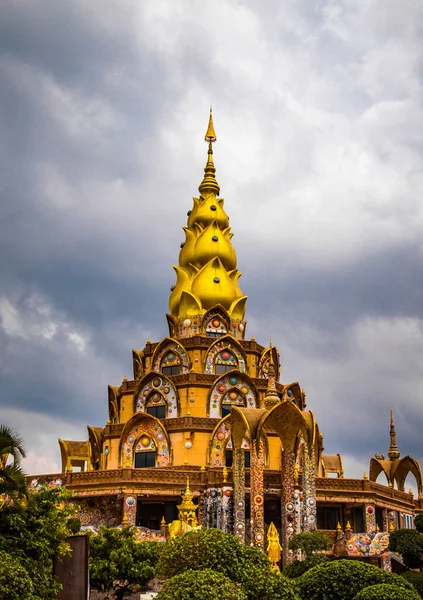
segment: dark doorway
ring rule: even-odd
[[[264,511],[265,529],[266,532],[272,521],[276,527],[279,532],[281,528],[281,498],[274,496],[265,497],[264,506]]]
[[[149,501],[148,499],[138,498],[137,502],[136,525],[159,531],[162,518],[164,517],[167,524],[177,519],[178,518],[177,501],[169,501],[157,502]]]

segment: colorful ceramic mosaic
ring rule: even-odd
[[[389,533],[385,532],[380,532],[375,534],[354,534],[346,543],[345,551],[348,556],[378,556],[382,554],[387,550],[389,542]]]
[[[242,544],[245,540],[245,478],[244,455],[244,450],[241,448],[235,448],[234,451],[233,470],[234,492],[234,532]]]
[[[134,452],[137,448],[140,442],[142,443],[142,437],[145,436],[151,439],[157,449],[157,453],[156,466],[161,467],[168,466],[170,460],[168,443],[165,432],[160,423],[145,416],[142,421],[132,427],[127,435],[122,448],[122,466],[127,467],[132,467],[134,459]]]
[[[256,408],[256,400],[254,392],[244,376],[235,373],[229,374],[218,380],[211,391],[209,403],[209,416],[215,418],[220,418],[222,409],[221,406],[223,404],[243,406],[247,408]]]
[[[161,394],[167,406],[167,418],[176,418],[178,415],[178,407],[177,392],[172,383],[166,378],[162,374],[158,375],[153,374],[144,385],[140,391],[136,405],[136,412],[145,412],[147,399],[148,399],[155,394]]]
[[[264,441],[254,439],[252,445],[250,459],[250,499],[252,527],[251,535],[253,544],[258,547],[264,550],[264,480],[263,476],[265,457]]]
[[[233,489],[226,486],[222,488],[221,513],[221,529],[228,533],[233,533]]]
[[[221,356],[225,351],[230,356],[234,357],[233,362],[229,362],[242,373],[246,373],[246,367],[245,358],[236,345],[228,341],[228,339],[224,339],[212,345],[207,355],[205,363],[205,373],[212,374],[214,373],[214,366],[219,355]],[[219,358],[219,360],[225,360],[223,357],[223,359]]]
[[[214,315],[209,315],[210,317],[206,325],[205,329],[206,333],[217,333],[223,335],[227,333],[227,325],[224,319],[220,316],[219,312]]]
[[[282,484],[281,511],[282,524],[283,522],[281,543],[283,550],[284,565],[292,560],[293,556],[288,547],[289,541],[295,532],[295,522],[296,518],[295,511],[295,505],[293,501],[294,483],[294,471],[295,457],[293,452],[288,450],[283,450],[281,462]]]
[[[33,478],[27,488],[31,493],[35,493],[40,490],[43,486],[47,486],[50,489],[61,487],[63,484],[63,480],[59,478],[57,479],[51,478],[53,479],[48,479],[44,478],[41,480],[37,478]]]
[[[315,470],[315,464],[314,453],[310,454],[308,446],[304,443],[302,447],[302,466],[303,476],[304,508],[303,516],[304,530],[307,531],[313,531],[317,526],[317,512],[316,489],[315,479],[316,475]]]
[[[154,364],[154,371],[159,372],[163,366],[172,366],[181,365],[181,373],[189,373],[189,362],[188,357],[182,345],[176,342],[172,342],[164,346],[164,347],[157,357]]]
[[[215,467],[223,467],[225,464],[225,448],[231,433],[230,424],[228,419],[225,419],[219,426],[215,432],[211,442],[210,449],[210,466]]]
[[[120,502],[117,496],[102,496],[104,497],[88,498],[79,498],[74,501],[79,507],[78,515],[83,529],[90,527],[97,528],[100,526],[115,527],[121,524],[121,511]]]
[[[137,503],[136,497],[132,496],[133,495],[128,495],[123,498],[122,511],[123,513],[122,524],[126,525],[135,526]]]
[[[368,505],[364,507],[364,511],[365,525],[366,533],[370,534],[374,534],[376,531],[376,522],[375,507],[371,505]]]

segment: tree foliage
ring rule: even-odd
[[[331,545],[331,541],[328,536],[318,531],[313,531],[311,532],[303,532],[292,537],[289,542],[289,549],[294,550],[292,551],[300,550],[309,558],[316,552],[328,550]]]
[[[0,512],[0,552],[6,552],[23,567],[30,577],[33,587],[33,595],[30,600],[51,600],[55,599],[60,586],[53,574],[53,558],[62,556],[71,550],[65,539],[71,534],[68,525],[69,518],[73,516],[75,510],[72,504],[68,503],[72,494],[63,488],[55,488],[51,489],[47,486],[42,486],[37,492],[29,495],[27,503],[23,508],[13,505]]]
[[[8,554],[4,552],[0,552],[0,600],[32,600],[33,585],[27,571],[20,565],[18,561]]]
[[[164,544],[157,542],[136,542],[134,529],[130,527],[119,529],[100,527],[98,535],[91,536],[90,551],[90,570],[91,586],[99,588],[112,589],[114,580],[127,581],[125,588],[129,589],[134,586],[142,586],[155,576],[155,571],[160,550]]]
[[[412,584],[412,585],[423,599],[423,573],[414,571],[406,571],[400,575],[405,578],[408,582]]]
[[[413,589],[403,578],[372,565],[354,560],[341,559],[324,563],[311,569],[298,578],[300,596],[304,599],[311,600],[352,600],[363,589],[369,586],[384,583],[393,584],[400,588]]]
[[[415,516],[414,523],[415,527],[418,532],[423,533],[423,514],[419,514]]]
[[[158,595],[157,600],[231,600],[247,600],[247,596],[240,584],[233,583],[230,579],[221,573],[210,569],[202,570],[188,570],[172,577],[166,581]]]
[[[420,597],[415,590],[413,590],[398,588],[397,584],[377,584],[365,588],[358,593],[353,600],[419,600]]]
[[[4,425],[0,425],[0,487],[1,503],[0,510],[6,508],[10,505],[17,507],[21,505],[22,501],[26,499],[28,492],[24,473],[20,465],[21,460],[26,454],[22,438],[8,426]]]
[[[405,565],[411,568],[417,568],[421,565],[423,554],[423,535],[416,530],[406,529],[399,529],[390,533],[389,546],[389,550],[399,553],[402,557]]]

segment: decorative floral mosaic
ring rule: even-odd
[[[150,439],[153,447],[157,448],[157,458],[156,465],[159,467],[165,467],[169,465],[170,456],[168,444],[165,433],[159,422],[146,418],[141,422],[134,426],[127,435],[122,448],[122,465],[125,467],[132,467],[134,459],[134,452],[140,444],[146,449],[143,443],[143,437]]]
[[[172,366],[181,365],[181,373],[189,373],[189,364],[188,357],[183,346],[177,343],[178,342],[174,342],[166,345],[163,349],[159,354],[154,364],[154,370],[158,372],[162,367],[167,366]]]
[[[350,556],[378,556],[382,554],[387,550],[389,542],[389,533],[385,532],[380,532],[375,534],[354,534],[346,543],[346,554]]]
[[[375,510],[374,506],[370,505],[369,505],[367,506],[366,506],[364,511],[366,532],[369,533],[375,533],[376,531],[376,519]]]
[[[140,391],[136,405],[136,412],[145,412],[146,408],[146,401],[149,396],[155,393],[160,393],[166,402],[167,408],[167,418],[174,418],[178,416],[178,408],[177,393],[172,383],[162,375],[153,375]]]
[[[243,406],[247,408],[256,408],[256,399],[253,390],[243,377],[234,373],[227,375],[218,381],[212,389],[210,397],[209,416],[213,418],[221,418],[221,407],[222,403]]]
[[[121,522],[121,518],[120,501],[117,500],[117,496],[99,496],[101,497],[76,499],[75,503],[80,507],[78,514],[81,524],[81,528],[84,530],[88,528],[94,528],[98,529],[99,526],[114,527],[119,526]]]
[[[233,344],[224,339],[212,346],[206,358],[205,373],[213,374],[217,357],[219,364],[231,364],[241,372],[246,373],[246,366],[244,357],[237,347]],[[227,358],[225,358],[225,353],[227,354]]]
[[[46,480],[44,477],[42,480],[35,478],[30,481],[28,488],[31,493],[35,493],[39,491],[42,487],[47,485],[49,489],[52,489],[60,487],[63,485],[63,480],[59,478],[55,479]]]

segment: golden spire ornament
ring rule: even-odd
[[[213,151],[212,144],[216,142],[217,138],[214,128],[212,112],[212,107],[210,107],[210,111],[208,127],[204,138],[207,143],[208,141],[208,157],[205,169],[204,170],[204,177],[199,187],[200,194],[213,193],[218,196],[220,192],[220,188],[215,177],[216,170],[213,161]]]
[[[394,421],[393,416],[392,407],[390,410],[390,446],[388,456],[391,461],[398,459],[400,457],[400,453],[396,441],[396,434]]]

